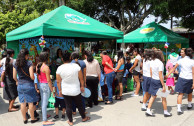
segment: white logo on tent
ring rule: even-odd
[[[140,33],[143,34],[149,33],[155,30],[155,28],[153,27],[149,27],[151,28],[145,28],[140,30]]]
[[[81,24],[85,25],[89,25],[91,24],[85,21],[87,20],[77,15],[71,14],[65,14],[65,17],[69,23]]]

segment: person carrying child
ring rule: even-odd
[[[174,94],[174,90],[173,90],[172,86],[174,86],[174,80],[173,73],[171,73],[168,77],[166,81],[166,86],[168,86],[168,90],[171,91],[171,94]],[[167,70],[166,74],[166,76],[173,67],[173,65],[171,61],[169,60],[166,65],[166,72]]]

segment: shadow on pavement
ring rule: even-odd
[[[103,118],[101,117],[103,116],[99,116],[95,114],[90,114],[92,115],[86,115],[89,116],[91,119],[85,122],[82,122],[82,121],[81,117],[77,118],[74,122],[74,125],[77,124],[81,123],[85,123],[89,122]]]
[[[3,94],[4,93],[0,92],[0,115],[6,113],[8,113],[8,109],[9,105],[7,102],[6,104],[3,98],[2,99]]]

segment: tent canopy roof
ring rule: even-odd
[[[64,6],[61,6],[48,13],[43,15],[36,19],[6,34],[6,41],[10,41],[28,38],[44,35],[44,36],[48,36],[69,37],[76,37],[89,39],[90,38],[95,39],[93,38],[100,39],[118,39],[123,37],[123,33],[122,32],[111,27],[94,19],[83,14],[68,7]]]
[[[188,43],[189,41],[188,39],[183,37],[176,33],[154,22],[151,23],[146,25],[129,33],[124,36],[124,39],[118,39],[117,42],[120,43],[124,42],[125,43],[162,43],[166,42],[173,43]]]

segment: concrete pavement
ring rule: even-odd
[[[169,118],[165,118],[163,115],[163,110],[161,102],[161,98],[157,98],[152,107],[152,112],[157,116],[155,117],[146,117],[144,112],[141,111],[141,105],[139,101],[142,100],[142,96],[136,97],[131,97],[132,92],[131,92],[124,94],[123,99],[122,101],[114,101],[114,104],[110,105],[106,105],[103,103],[101,103],[97,106],[92,107],[94,108],[87,108],[88,115],[87,113],[87,115],[91,117],[91,120],[87,122],[81,122],[81,118],[78,112],[75,116],[73,116],[74,121],[74,125],[85,126],[130,126],[128,125],[135,126],[165,126],[163,125],[172,126],[194,126],[194,109],[188,111],[186,108],[187,108],[187,97],[184,97],[183,102],[182,109],[184,112],[184,114],[179,116],[177,115],[177,111],[176,104],[177,94],[172,95],[168,96],[167,100],[168,104],[168,109],[173,115],[173,116]],[[25,125],[34,126],[41,126],[42,124],[40,120],[38,123],[32,124],[31,125],[30,120],[29,118],[28,124],[24,124],[22,118],[21,111],[7,113],[8,105],[8,101],[3,100],[2,97],[3,93],[3,89],[1,87],[0,89],[0,126],[27,126]],[[67,116],[65,120],[66,121],[56,121],[54,126],[68,126],[67,121]],[[52,111],[47,112],[53,116],[54,116],[54,112]],[[16,100],[16,104],[19,104],[18,97]]]

